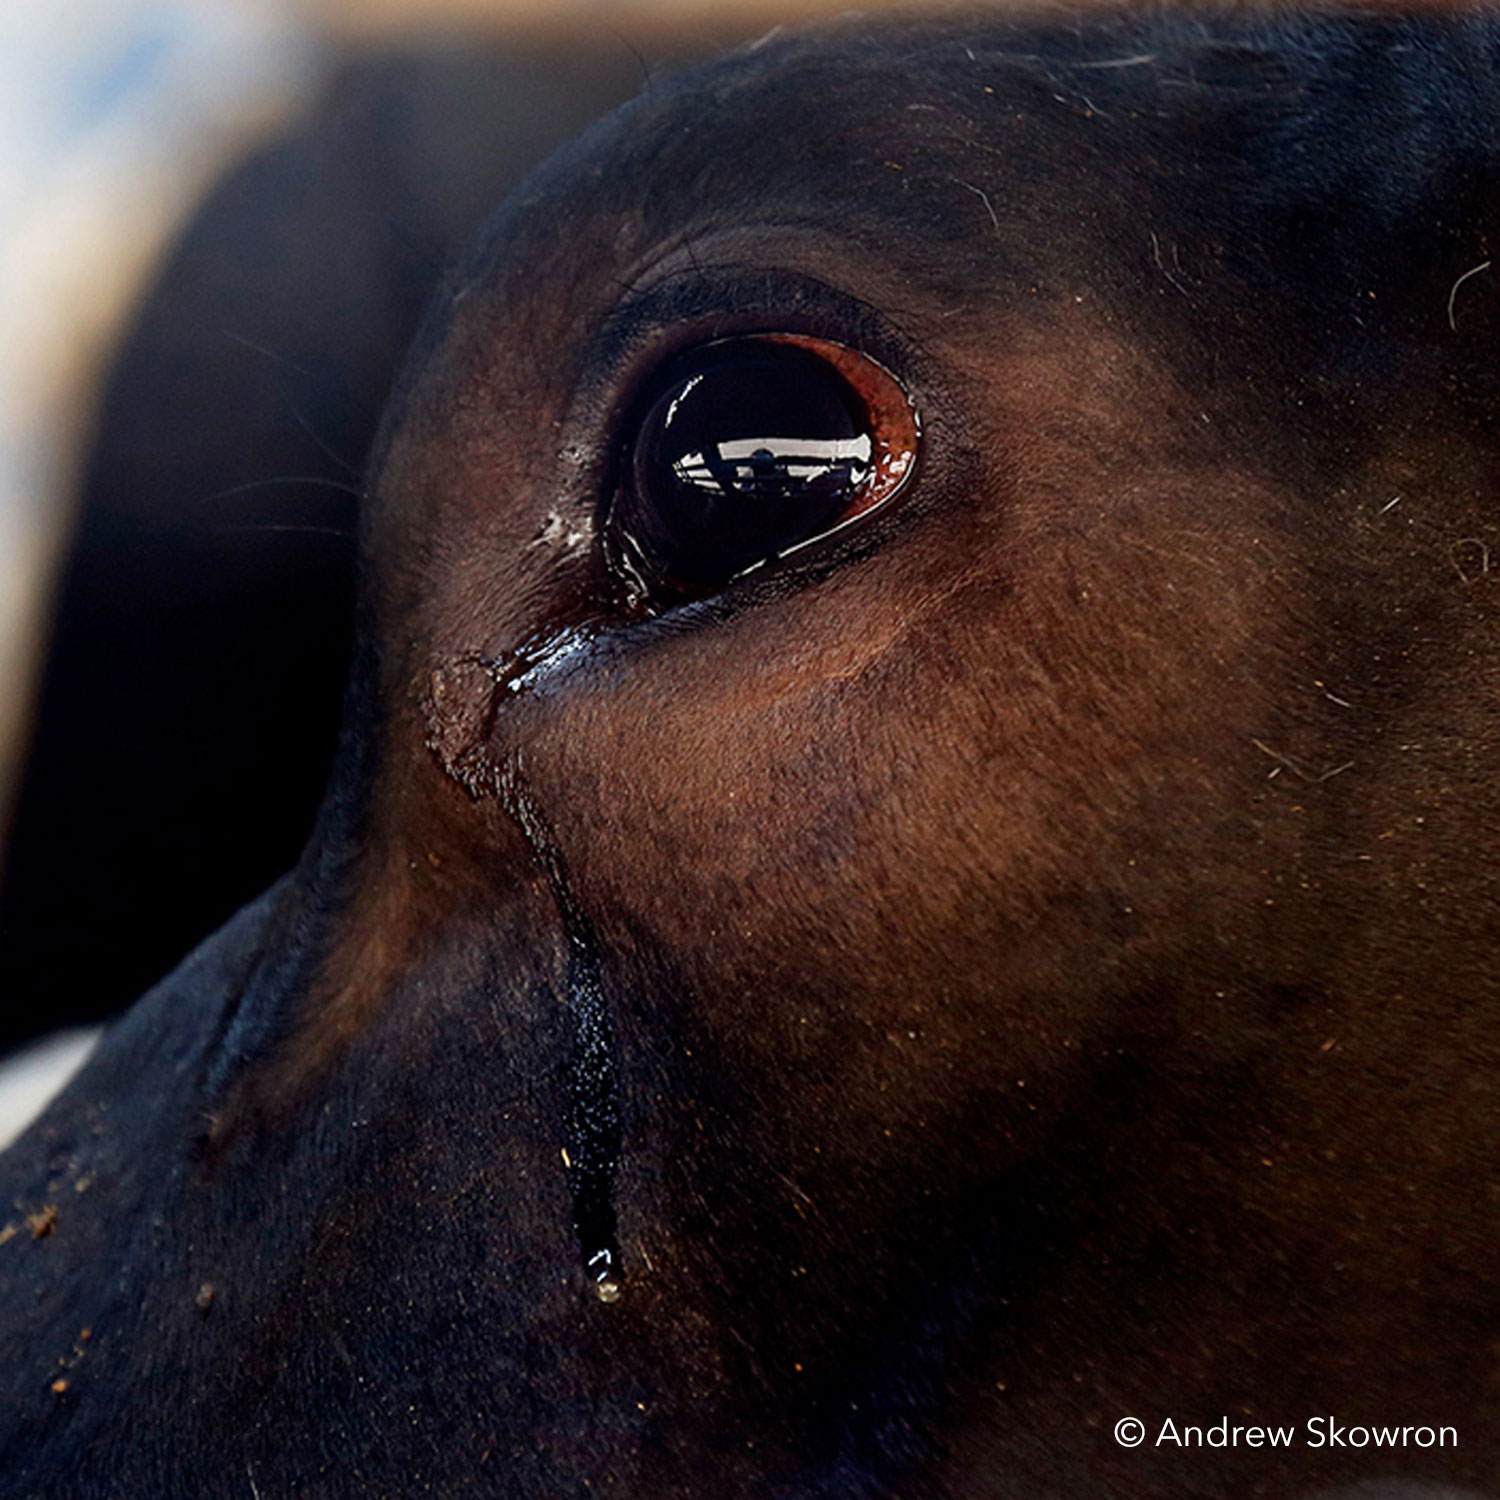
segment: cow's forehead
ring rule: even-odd
[[[1372,18],[1334,14],[1297,17],[1125,15],[1082,23],[983,19],[880,24],[854,18],[808,33],[780,37],[657,86],[571,145],[521,188],[474,251],[464,286],[492,276],[497,262],[554,242],[560,225],[638,220],[639,250],[715,216],[836,224],[852,239],[867,235],[893,257],[920,245],[928,277],[941,276],[935,244],[999,238],[1013,256],[1045,263],[1049,246],[1023,244],[1015,231],[1045,218],[1099,223],[1149,209],[1179,229],[1193,224],[1257,238],[1255,223],[1315,202],[1388,226],[1436,185],[1473,167],[1486,147],[1484,90],[1474,70],[1450,66],[1493,47],[1475,17]],[[1004,187],[991,221],[947,172],[973,172]],[[1093,261],[1106,264],[1113,248],[1099,244]]]
[[[1474,17],[1356,18],[1335,13],[1300,17],[1116,15],[1083,23],[986,17],[875,24],[855,17],[807,34],[777,35],[730,58],[660,84],[558,154],[510,197],[437,299],[408,374],[402,422],[417,427],[425,360],[457,334],[477,372],[485,365],[469,346],[503,347],[512,385],[536,392],[571,386],[587,375],[641,288],[670,268],[797,266],[865,300],[924,342],[964,333],[963,318],[1038,314],[1079,292],[1189,385],[1214,387],[1252,366],[1264,393],[1268,361],[1357,386],[1365,410],[1395,366],[1367,359],[1371,318],[1386,321],[1470,250],[1440,209],[1466,193],[1483,145],[1481,85],[1456,61],[1490,45]],[[711,309],[705,290],[684,274],[652,310],[662,322]],[[795,303],[794,290],[766,285],[763,304]],[[1235,388],[1229,398],[1246,421],[1256,392]],[[446,402],[464,385],[447,369],[439,382]],[[1286,420],[1279,396],[1265,408],[1273,424]]]

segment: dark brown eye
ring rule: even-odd
[[[908,478],[915,460],[918,430],[914,408],[892,375],[868,356],[829,341],[779,334],[721,340],[698,348],[667,365],[645,393],[630,424],[629,446],[605,529],[608,558],[631,592],[633,603],[661,594],[706,594],[753,568],[827,535],[888,501]]]

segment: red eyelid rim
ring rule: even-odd
[[[915,469],[920,439],[920,420],[912,400],[895,376],[871,356],[832,341],[800,334],[774,333],[753,336],[764,342],[787,344],[809,351],[833,368],[859,397],[868,415],[874,452],[873,476],[833,529],[837,530],[888,502],[908,481]],[[802,546],[825,539],[825,531]]]

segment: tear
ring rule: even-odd
[[[598,946],[591,924],[572,893],[560,851],[519,780],[517,768],[511,764],[500,777],[500,795],[525,836],[546,877],[561,918],[568,952],[565,986],[569,1028],[568,1101],[561,1158],[568,1177],[573,1207],[573,1220],[585,1269],[599,1301],[610,1304],[619,1298],[623,1276],[613,1192],[622,1144],[618,1051],[601,980]]]

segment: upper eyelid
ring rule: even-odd
[[[637,395],[661,367],[696,343],[756,332],[804,333],[831,339],[867,352],[904,380],[910,356],[870,305],[817,277],[793,270],[728,262],[680,269],[638,290],[614,307],[584,353],[583,367],[591,373],[579,390],[580,404],[617,425]]]
[[[563,465],[557,500],[583,515],[595,515],[611,480],[626,424],[644,389],[662,368],[694,345],[721,337],[776,332],[801,332],[865,349],[913,390],[916,386],[905,369],[911,360],[906,341],[893,336],[876,310],[847,292],[805,272],[777,266],[727,260],[676,269],[633,286],[601,317],[597,330],[578,348],[574,387],[560,425],[558,456]]]

